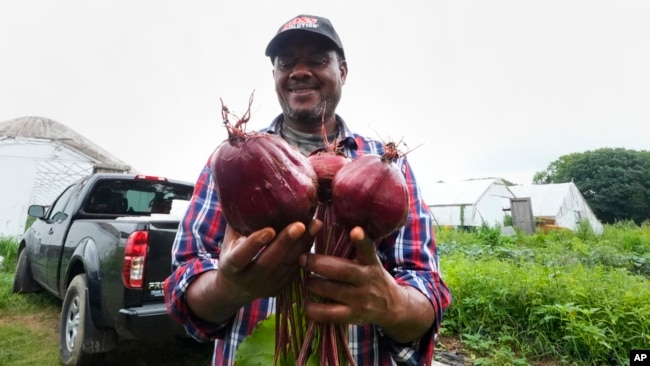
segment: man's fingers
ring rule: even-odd
[[[357,226],[351,230],[350,235],[351,240],[355,246],[356,254],[356,262],[360,264],[367,265],[380,264],[380,260],[379,260],[374,242],[368,237],[365,232],[361,227]]]
[[[275,236],[275,231],[271,228],[266,228],[253,232],[247,237],[239,236],[229,225],[226,230],[226,234],[223,240],[228,240],[226,245],[222,254],[222,269],[234,272],[242,271],[260,252]]]
[[[350,307],[344,304],[330,303],[324,303],[313,301],[306,299],[306,311],[308,318],[314,321],[325,323],[361,323],[359,318],[354,318]]]
[[[322,227],[322,223],[315,221],[307,227],[301,222],[295,222],[290,224],[273,238],[271,244],[267,245],[255,260],[257,265],[261,267],[270,268],[283,267],[290,270],[297,269],[299,256],[307,252],[313,244],[313,234],[317,232]]]
[[[323,227],[324,223],[320,220],[317,219],[313,220],[312,221],[308,227],[308,231],[309,235],[313,238]]]

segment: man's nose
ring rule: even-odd
[[[309,67],[306,63],[302,62],[297,62],[299,63],[296,63],[291,72],[290,77],[295,78],[302,78],[311,76],[311,71]]]

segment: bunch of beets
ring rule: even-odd
[[[371,239],[378,240],[390,234],[404,225],[408,212],[408,195],[405,179],[393,161],[400,156],[395,143],[386,143],[384,155],[364,154],[353,160],[347,157],[336,141],[329,143],[323,130],[325,148],[315,151],[307,157],[279,136],[260,132],[246,132],[245,126],[249,119],[253,95],[251,95],[247,112],[233,125],[228,121],[231,113],[222,101],[222,115],[229,138],[218,146],[212,164],[217,191],[226,221],[239,233],[246,235],[265,227],[272,227],[278,232],[291,223],[299,221],[307,225],[314,218],[321,220],[324,226],[315,239],[314,252],[351,259],[354,259],[354,247],[349,237],[350,230],[359,225]],[[292,284],[280,293],[276,299],[275,364],[279,361],[305,365],[309,359],[323,365],[354,364],[348,345],[348,324],[324,324],[307,320],[301,305],[306,297],[304,282],[308,274],[300,270]]]

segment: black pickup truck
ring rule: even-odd
[[[28,214],[37,218],[20,240],[18,261],[13,288],[15,293],[45,290],[63,300],[60,322],[60,354],[63,365],[94,365],[109,351],[115,348],[119,339],[171,338],[185,335],[184,330],[170,318],[166,311],[162,290],[163,281],[171,272],[171,248],[182,215],[193,193],[193,184],[151,176],[100,173],[91,175],[67,187],[50,206],[31,205]]]

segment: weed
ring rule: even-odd
[[[0,244],[0,255],[5,257],[6,270],[0,271],[0,366],[60,365],[58,348],[60,343],[58,329],[61,300],[46,292],[23,294],[15,294],[11,293],[16,262],[17,243],[10,239],[1,239]],[[117,350],[109,354],[103,364],[108,366],[126,364],[135,366],[154,365],[166,366],[164,365],[184,366],[208,364],[212,354],[212,346],[208,343],[198,343],[191,338],[166,341],[122,341]]]
[[[445,316],[441,332],[449,336],[458,335],[468,349],[476,354],[474,365],[525,365],[538,360],[552,360],[554,364],[586,365],[605,364],[626,364],[630,349],[645,349],[650,343],[650,222],[637,226],[627,221],[605,226],[603,235],[594,235],[586,230],[539,232],[529,235],[518,232],[511,236],[504,236],[496,229],[484,227],[467,231],[440,227],[436,232],[443,276],[452,291],[453,301]],[[47,357],[56,354],[57,331],[51,329],[47,335],[19,326],[27,318],[40,314],[58,314],[60,301],[47,293],[15,295],[10,292],[15,265],[17,245],[14,241],[1,239],[0,254],[5,257],[5,270],[0,272],[0,366],[7,360],[13,364],[51,364]],[[179,364],[188,357],[175,358],[174,347],[166,347],[165,361],[174,360]],[[133,353],[113,357],[120,362],[134,359]],[[40,357],[34,346],[47,349],[50,355]],[[211,352],[208,347],[201,349],[206,360]],[[150,363],[152,355],[141,359],[142,364]],[[182,356],[187,344],[177,351]]]
[[[0,236],[0,255],[4,258],[2,267],[0,265],[0,272],[13,273],[15,269],[15,265],[17,258],[18,244],[14,239],[2,236]]]
[[[555,231],[530,235],[518,234],[505,240],[496,231],[483,228],[468,231],[438,230],[437,236],[443,274],[452,292],[454,300],[443,321],[445,334],[459,334],[466,346],[481,356],[474,363],[485,365],[526,364],[527,360],[553,359],[560,363],[580,365],[622,363],[628,358],[629,349],[644,349],[650,342],[650,290],[647,265],[650,261],[646,254],[650,249],[650,225],[631,226],[625,222],[605,227],[605,232],[600,237],[586,232]]]

